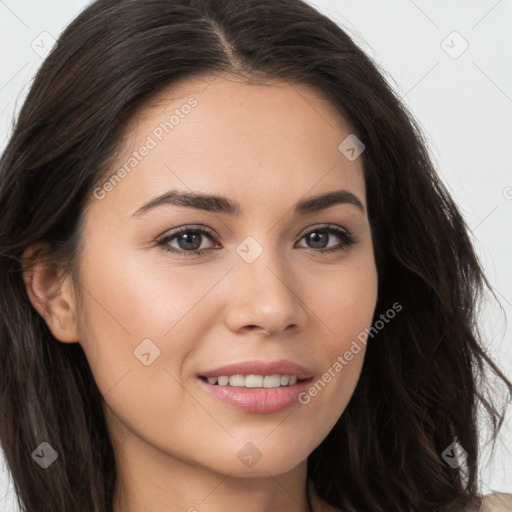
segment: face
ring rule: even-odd
[[[344,411],[358,381],[364,357],[364,344],[346,358],[359,334],[371,325],[377,297],[377,276],[366,203],[362,159],[347,159],[338,147],[352,131],[333,106],[307,87],[277,82],[256,86],[220,78],[185,82],[148,105],[129,128],[118,163],[111,170],[117,176],[95,192],[86,211],[85,246],[78,279],[86,292],[79,339],[104,398],[108,423],[114,437],[124,438],[126,450],[147,450],[162,460],[177,460],[235,476],[281,474],[295,467],[319,445]],[[144,206],[169,191],[226,198],[221,200],[196,199],[196,207],[182,199]],[[338,200],[318,209],[308,199],[339,191]],[[226,386],[224,377],[233,377]]]

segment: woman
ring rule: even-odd
[[[473,250],[463,218],[434,171],[417,126],[372,63],[337,25],[301,1],[172,0],[94,1],[64,32],[34,81],[0,164],[1,260],[1,441],[20,503],[28,511],[225,511],[236,507],[245,511],[456,511],[508,509],[507,494],[482,498],[477,484],[478,450],[476,407],[482,404],[497,434],[503,418],[485,388],[476,387],[486,368],[496,373],[509,388],[511,384],[484,351],[475,321],[477,300],[488,283]]]

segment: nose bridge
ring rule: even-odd
[[[274,277],[270,280],[278,280],[276,274],[284,281],[290,276],[291,269],[283,259],[283,255],[280,253],[279,240],[273,240],[272,234],[268,234],[262,235],[248,236],[236,246],[235,250],[237,257],[235,264],[242,276],[245,271],[251,276],[255,274],[257,278],[262,277],[268,280],[269,274]]]

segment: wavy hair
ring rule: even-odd
[[[332,430],[308,458],[307,478],[322,499],[346,512],[460,511],[479,501],[478,467],[480,411],[489,419],[495,441],[503,420],[488,385],[490,371],[511,389],[512,385],[488,355],[478,326],[479,304],[490,287],[475,253],[465,221],[433,167],[421,129],[381,71],[340,26],[302,0],[99,0],[89,5],[61,34],[58,44],[41,66],[17,117],[0,166],[0,439],[19,505],[27,512],[111,512],[116,479],[115,459],[103,411],[103,400],[80,344],[59,343],[28,299],[23,279],[22,253],[29,245],[42,241],[40,255],[78,279],[84,214],[95,187],[106,180],[128,124],[149,101],[182,79],[224,74],[259,83],[274,79],[311,86],[338,109],[366,148],[362,155],[368,207],[379,280],[375,320],[398,300],[404,311],[369,341],[362,372],[351,401]],[[30,456],[42,441],[48,441],[60,457],[44,472]],[[469,453],[466,461],[455,470],[440,455],[455,440]]]

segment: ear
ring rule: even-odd
[[[45,320],[54,337],[63,342],[71,343],[79,341],[79,335],[76,312],[76,306],[72,284],[72,278],[62,270],[57,269],[54,265],[43,257],[45,244],[41,241],[27,248],[22,255],[23,278],[29,299],[34,307]]]

